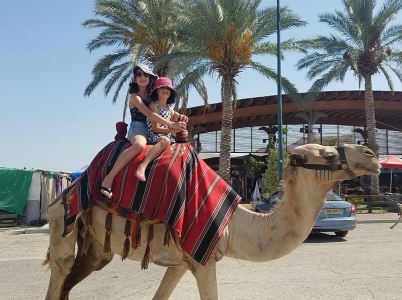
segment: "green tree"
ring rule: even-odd
[[[261,1],[257,0],[200,0],[196,1],[186,1],[186,15],[180,25],[179,37],[186,48],[185,51],[174,53],[169,57],[177,61],[185,60],[195,68],[186,76],[200,77],[206,74],[211,75],[216,74],[221,81],[221,96],[223,107],[219,169],[219,173],[228,182],[230,175],[231,134],[233,111],[233,102],[236,98],[236,77],[246,68],[252,68],[269,79],[276,80],[277,74],[273,69],[265,66],[254,60],[253,56],[266,54],[276,56],[276,44],[268,41],[268,37],[276,32],[276,7],[272,8],[260,9]],[[305,24],[287,8],[280,8],[282,30],[303,25]],[[283,50],[301,50],[295,40],[291,39],[283,42],[281,46]],[[283,84],[285,92],[295,92],[294,86],[283,77]]]
[[[400,68],[402,61],[402,52],[394,48],[402,41],[402,24],[391,24],[396,18],[402,7],[402,0],[388,0],[376,11],[376,0],[343,0],[344,11],[337,11],[320,15],[319,20],[335,30],[336,34],[321,35],[313,40],[306,41],[306,45],[316,50],[311,52],[298,62],[298,70],[308,68],[307,76],[309,80],[315,79],[311,88],[312,92],[320,91],[332,81],[343,81],[348,70],[352,70],[360,82],[364,81],[365,87],[365,97],[364,95],[366,125],[368,134],[368,146],[378,155],[378,147],[376,135],[376,125],[375,110],[372,83],[372,76],[377,73],[382,73],[388,82],[389,88],[393,91],[393,84],[390,74],[395,74],[402,83],[402,73]],[[372,193],[378,192],[378,176],[372,176]]]
[[[279,152],[278,146],[276,145],[268,151],[268,155],[266,161],[266,169],[264,174],[263,175],[263,179],[264,193],[268,193],[269,195],[279,190],[280,182],[281,178],[280,177],[278,166]],[[287,157],[285,152],[284,154],[284,158],[285,162],[287,161]]]
[[[107,54],[96,63],[92,71],[92,79],[85,90],[84,95],[89,96],[100,83],[105,80],[104,91],[107,96],[114,87],[113,104],[117,101],[121,89],[127,90],[127,84],[132,76],[132,68],[135,63],[143,63],[153,65],[156,73],[161,76],[176,77],[175,69],[169,70],[171,66],[168,61],[160,62],[160,59],[173,51],[180,49],[180,44],[177,39],[176,25],[181,15],[181,8],[178,1],[170,0],[95,0],[95,12],[96,18],[86,20],[83,24],[86,28],[99,30],[98,35],[88,43],[87,47],[90,52],[100,48],[114,49],[112,53]],[[203,82],[198,78],[191,77],[181,85],[188,88],[192,83],[203,98],[207,100],[207,93]],[[187,68],[182,68],[180,73],[185,74],[191,66]],[[126,109],[126,103],[123,114],[125,120]],[[182,94],[186,92],[183,88],[179,90]]]

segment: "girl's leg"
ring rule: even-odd
[[[132,146],[128,148],[120,154],[114,165],[112,169],[106,176],[103,180],[101,186],[101,191],[106,197],[111,198],[112,196],[111,189],[113,181],[118,172],[122,169],[140,153],[144,148],[146,144],[146,138],[141,135],[136,135],[130,139]]]
[[[139,165],[135,174],[135,175],[139,181],[145,182],[146,181],[145,172],[146,168],[151,161],[160,155],[163,151],[165,149],[170,145],[170,139],[167,137],[163,136],[158,139],[158,143],[153,146],[151,148],[141,164]]]

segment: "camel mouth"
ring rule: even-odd
[[[364,174],[372,175],[376,175],[380,174],[380,166],[377,164],[371,166],[363,165],[357,165],[356,168],[358,171],[363,172],[364,172]]]

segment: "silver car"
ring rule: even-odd
[[[334,192],[332,191],[327,193],[324,205],[321,210],[313,227],[312,232],[334,232],[337,237],[345,237],[349,230],[353,230],[356,226],[357,222],[355,205],[346,201]],[[280,202],[280,197],[279,193],[274,193],[266,199],[263,203],[256,205],[255,211],[264,213],[272,209],[277,204]]]
[[[329,192],[326,196],[326,200],[323,207],[320,212],[315,223],[312,232],[333,232],[339,237],[345,237],[349,230],[355,229],[357,222],[355,205],[351,203],[346,201],[334,192]]]

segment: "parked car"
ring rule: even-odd
[[[349,231],[355,229],[357,221],[356,214],[356,210],[354,204],[346,201],[334,192],[332,191],[326,195],[326,199],[324,205],[321,210],[313,227],[312,232],[334,232],[337,237],[345,237]],[[280,202],[280,198],[279,193],[274,193],[266,199],[263,203],[259,204],[255,207],[255,211],[264,213],[267,212]]]
[[[275,192],[266,199],[264,199],[262,203],[257,204],[255,207],[255,211],[264,213],[267,212],[277,204],[281,201],[280,200],[279,192]]]
[[[326,196],[326,200],[322,209],[321,210],[313,227],[313,232],[333,232],[339,237],[345,237],[349,231],[355,229],[357,222],[355,205],[347,201],[335,193],[331,191]]]

